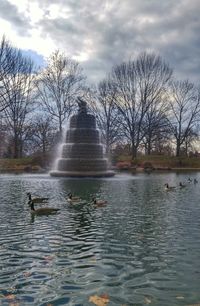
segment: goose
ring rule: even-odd
[[[97,200],[96,198],[92,198],[92,203],[96,206],[105,206],[107,203],[107,201],[103,200]]]
[[[67,200],[70,204],[77,204],[81,202],[82,201],[80,197],[75,197],[77,196],[73,197],[71,192],[70,194],[69,192]]]
[[[174,186],[169,186],[169,184],[167,183],[163,186],[165,186],[165,190],[167,191],[171,191],[175,190],[176,187]]]
[[[179,184],[180,189],[181,188],[185,188],[187,186],[185,185],[181,182]]]
[[[76,200],[70,197],[69,196],[67,200],[70,205],[74,206],[78,206],[86,204],[86,201],[81,199],[82,198],[77,198]]]
[[[31,214],[36,215],[46,215],[58,213],[57,212],[61,209],[49,207],[44,207],[36,209],[34,207],[34,203],[33,201],[29,201],[30,206],[31,210]]]
[[[29,193],[28,191],[27,195],[29,199],[29,201],[32,201],[34,203],[40,203],[45,202],[49,200],[49,198],[42,197],[32,198],[30,191]]]

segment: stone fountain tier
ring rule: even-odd
[[[79,113],[75,115],[73,115],[70,119],[70,128],[77,128],[75,129],[83,128],[96,129],[96,121],[94,116],[90,114],[86,113]]]
[[[87,113],[86,103],[80,100],[78,114],[74,115],[70,118],[69,127],[66,133],[64,141],[62,145],[61,151],[61,155],[57,162],[56,170],[51,171],[50,173],[52,176],[65,177],[109,177],[114,175],[113,171],[108,170],[108,161],[103,155],[103,147],[100,141],[100,137],[99,132],[96,128],[96,121],[95,116]]]
[[[89,143],[87,143],[87,145],[84,143],[66,143],[62,145],[61,152],[61,158],[72,158],[70,159],[77,158],[84,158],[88,159],[88,158],[92,159],[95,157],[93,156],[103,159],[103,148],[101,144]]]
[[[63,170],[61,171],[101,171],[106,168],[107,159],[96,159],[98,158],[89,159],[83,158],[85,159],[75,158],[63,158],[58,160],[58,168]]]
[[[99,144],[100,141],[99,132],[98,130],[89,128],[80,128],[78,129],[75,128],[67,130],[65,140],[66,143],[94,143]]]

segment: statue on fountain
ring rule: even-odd
[[[79,108],[78,112],[79,114],[83,113],[87,113],[87,104],[81,97],[77,97],[77,101]]]

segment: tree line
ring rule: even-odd
[[[14,47],[4,36],[0,43],[0,157],[20,158],[24,156],[40,153],[45,154],[52,151],[57,145],[69,118],[76,110],[76,97],[80,96],[87,101],[90,112],[95,114],[107,155],[118,149],[126,150],[134,159],[140,151],[146,154],[173,154],[179,156],[195,149],[194,145],[199,135],[200,107],[200,87],[187,80],[178,80],[174,77],[172,68],[157,54],[144,52],[139,54],[135,59],[116,64],[105,78],[94,86],[90,86],[79,63],[73,60],[58,50],[52,53],[47,59],[45,67],[37,67],[31,59],[23,54],[22,50]]]

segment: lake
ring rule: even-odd
[[[71,305],[76,306],[87,305],[130,306],[151,305],[170,306],[200,304],[200,172],[178,174],[169,172],[158,174],[137,174],[132,176],[127,174],[117,174],[114,178],[96,179],[74,179],[54,178],[47,175],[0,175],[0,305],[31,305],[40,306]],[[31,216],[26,192],[30,192],[35,196],[49,197],[48,206],[59,208],[58,214],[47,216]],[[84,205],[73,207],[66,201],[68,192],[72,192],[86,201]],[[108,204],[104,207],[95,207],[90,204],[93,196],[107,200]],[[166,182],[177,187],[174,191],[165,191],[163,186]],[[187,183],[188,177],[199,180],[199,184]],[[188,185],[181,190],[178,186],[180,181]]]

